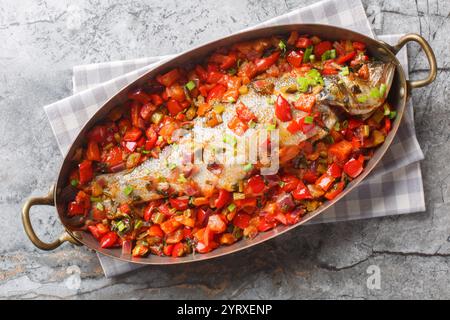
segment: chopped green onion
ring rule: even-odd
[[[270,131],[272,131],[276,129],[276,125],[274,124],[270,124],[267,126],[267,130]]]
[[[348,120],[344,120],[342,123],[342,128],[345,129],[348,127]]]
[[[309,62],[310,58],[310,55],[311,57],[313,51],[313,47],[311,46],[309,47],[305,50],[303,59],[303,63],[305,63]]]
[[[236,63],[237,64],[237,68],[239,68],[241,64],[242,60],[241,62],[241,59],[238,59]]]
[[[368,137],[370,134],[370,130],[369,125],[363,125],[363,135],[364,137]]]
[[[250,128],[254,128],[256,125],[256,123],[252,120],[250,120],[248,124]]]
[[[331,59],[337,58],[336,57],[336,50],[332,49],[333,50],[328,50],[323,53],[321,57],[321,60],[324,61]]]
[[[142,225],[142,220],[138,220],[135,222],[134,229],[139,229]]]
[[[372,88],[370,92],[370,96],[373,98],[376,98],[377,99],[382,97],[378,88]]]
[[[158,211],[154,213],[152,217],[152,221],[156,224],[162,223],[165,217],[165,215],[161,212]]]
[[[120,232],[124,231],[127,227],[124,223],[123,221],[118,221],[120,222],[117,222],[115,226],[119,232]]]
[[[266,99],[266,100],[268,104],[273,105],[275,102],[275,100],[273,96],[269,97]]]
[[[349,75],[349,70],[348,66],[346,66],[342,68],[340,73],[342,76],[346,76]]]
[[[144,150],[140,151],[144,154],[148,154],[152,151],[148,150],[142,149]]]
[[[145,174],[148,175],[152,172],[147,168],[145,168],[144,171]]]
[[[310,61],[313,62],[315,61],[315,55],[311,54],[309,57]]]
[[[195,82],[191,80],[190,82],[189,80],[188,84],[187,82],[185,86],[189,91],[192,91],[196,86]]]
[[[245,194],[243,193],[242,193],[237,192],[233,193],[233,199],[236,200],[240,200],[245,199]]]
[[[340,129],[340,125],[339,122],[336,122],[334,126],[334,130],[337,131],[341,130]]]
[[[101,211],[105,210],[104,209],[104,207],[102,203],[98,202],[96,205],[96,208]]]
[[[314,117],[312,116],[306,116],[304,119],[304,123],[307,124],[312,124],[314,120]]]
[[[178,178],[178,182],[182,183],[186,183],[187,181],[187,180],[184,175],[185,174],[180,174]]]
[[[236,101],[235,98],[230,96],[230,97],[227,98],[227,101],[230,103],[234,103]]]
[[[386,116],[390,115],[390,111],[391,112],[388,104],[386,102],[383,107],[384,107],[384,115]]]
[[[243,170],[247,172],[252,170],[253,168],[253,164],[249,163],[247,164],[243,167]]]
[[[280,40],[279,44],[278,45],[278,46],[283,53],[286,52],[286,45],[283,40]]]
[[[76,187],[79,183],[80,182],[76,179],[72,179],[71,182],[70,182],[73,187]]]
[[[169,165],[168,163],[168,168],[171,170],[173,170],[178,166],[174,163],[170,163]]]
[[[284,187],[286,183],[283,181],[279,181],[279,185],[280,187]]]
[[[124,188],[123,193],[128,196],[133,192],[133,187],[129,185],[128,185]]]
[[[308,71],[307,76],[308,79],[310,84],[312,85],[316,85],[318,84],[323,85],[324,83],[323,79],[321,75],[317,69],[310,69],[312,70]]]
[[[368,96],[366,95],[359,95],[357,98],[358,102],[363,103],[364,103],[368,100]]]
[[[227,210],[228,208],[228,211],[232,212],[233,211],[236,209],[236,205],[233,203],[232,203],[228,206]]]
[[[235,146],[237,142],[237,139],[233,136],[229,134],[225,134],[224,139],[223,137],[223,142],[224,142],[233,146]]]
[[[384,97],[387,90],[387,88],[386,84],[381,84],[379,90],[379,94],[380,92],[381,97]]]
[[[103,200],[99,197],[95,197],[91,196],[90,199],[91,202],[100,202]]]
[[[390,120],[391,119],[394,119],[396,117],[397,113],[396,111],[391,111],[389,115]]]
[[[307,91],[309,86],[309,82],[307,78],[305,77],[298,77],[297,79],[298,91],[302,92],[306,92]]]

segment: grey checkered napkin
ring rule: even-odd
[[[425,208],[421,173],[418,161],[424,158],[415,134],[412,106],[410,102],[396,138],[380,164],[362,184],[334,206],[310,223],[333,222],[423,211]],[[107,99],[123,86],[132,81],[163,60],[171,57],[166,56],[88,65],[74,67],[74,95],[45,107],[48,116],[62,153],[65,153],[72,140],[85,122]],[[331,0],[321,2],[307,8],[302,8],[266,22],[262,25],[307,22],[327,23],[349,28],[373,37],[360,1],[354,0],[339,1]],[[136,269],[139,265],[124,262],[99,255],[99,258],[106,276],[111,277]],[[408,71],[406,50],[402,50],[397,57]],[[395,43],[400,36],[382,36],[381,39],[389,43]],[[354,17],[361,17],[355,22]],[[327,16],[331,17],[328,21]]]

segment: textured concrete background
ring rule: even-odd
[[[428,212],[373,220],[304,227],[250,250],[209,262],[170,268],[152,267],[111,280],[105,279],[94,254],[83,248],[76,248],[69,245],[49,253],[35,249],[23,233],[20,217],[20,209],[25,198],[46,193],[55,178],[62,160],[42,106],[71,94],[71,69],[72,65],[177,52],[218,36],[227,34],[313,2],[309,0],[264,1],[248,0],[208,1],[148,1],[140,5],[131,0],[113,1],[77,1],[75,6],[68,1],[44,0],[9,1],[0,0],[0,147],[0,213],[3,222],[0,231],[0,298],[180,298],[362,298],[450,298],[450,216],[449,115],[449,64],[450,2],[434,0],[385,1],[369,0],[363,2],[375,31],[379,34],[417,32],[428,38],[438,58],[439,70],[437,80],[432,86],[414,91],[413,95],[419,141],[427,157],[422,164]],[[37,208],[33,213],[35,226],[41,236],[50,241],[62,231],[52,208]],[[426,61],[415,45],[409,47],[411,78],[421,78],[427,66]],[[366,288],[367,270],[370,265],[378,265],[381,272],[381,286],[380,290]]]

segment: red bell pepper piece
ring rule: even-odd
[[[214,214],[209,217],[207,227],[211,232],[217,233],[221,233],[225,231],[227,226],[226,224],[220,215],[216,214]]]
[[[98,143],[93,140],[91,141],[89,141],[88,144],[86,154],[87,159],[93,161],[101,161],[100,151],[99,148]]]
[[[255,175],[251,177],[250,177],[247,182],[247,188],[245,188],[245,193],[248,194],[259,194],[263,192],[266,186],[263,177],[260,175]]]
[[[184,244],[180,242],[175,244],[172,250],[172,257],[180,257],[184,255],[185,251]]]
[[[297,200],[312,199],[312,196],[309,190],[302,181],[299,181],[299,182],[296,188],[292,192],[292,196]]]
[[[338,196],[343,190],[345,185],[345,183],[341,181],[337,183],[324,195],[326,199],[331,200],[332,200]]]
[[[303,59],[304,53],[301,51],[291,51],[286,58],[290,65],[294,67],[300,67],[303,61]]]
[[[356,51],[353,51],[346,54],[340,56],[336,59],[336,63],[341,64],[343,64],[353,59],[356,55]]]
[[[234,201],[234,202],[238,208],[242,209],[248,207],[256,207],[257,203],[257,199],[254,197],[250,198],[248,198],[237,200]]]
[[[316,101],[316,96],[312,94],[301,94],[298,99],[294,104],[294,107],[299,110],[309,113],[310,113],[312,108],[314,105]]]
[[[251,218],[251,216],[245,213],[238,212],[236,215],[233,219],[233,221],[232,221],[235,226],[240,228],[243,229],[247,228],[249,226],[249,222]]]
[[[91,129],[87,134],[87,139],[90,141],[94,141],[98,143],[104,142],[105,139],[107,135],[107,131],[105,126],[98,125]]]
[[[342,170],[340,166],[335,163],[333,163],[328,167],[327,172],[327,174],[335,178],[339,178],[341,176],[342,172]]]
[[[266,70],[275,63],[278,59],[280,55],[280,51],[276,51],[269,56],[265,58],[256,59],[255,62],[256,70],[258,73],[263,72]]]
[[[296,120],[292,120],[289,124],[286,129],[291,133],[294,134],[301,130],[302,128],[302,126]]]
[[[296,43],[296,47],[300,48],[305,49],[311,46],[312,44],[312,40],[308,38],[304,37],[299,37]]]
[[[314,46],[314,53],[317,58],[320,59],[325,52],[332,49],[333,47],[331,42],[329,41],[323,41]]]
[[[84,215],[85,211],[85,209],[83,205],[74,201],[73,201],[69,203],[68,214],[68,216],[83,215]]]
[[[163,239],[164,233],[160,227],[159,225],[155,224],[151,226],[150,227],[147,231],[147,234],[150,236],[158,237]]]
[[[350,176],[350,177],[355,178],[359,175],[360,175],[363,170],[363,161],[359,160],[361,159],[355,159],[353,158],[348,161],[345,164],[343,168],[345,173]]]
[[[315,183],[315,185],[319,187],[323,190],[326,191],[330,188],[334,181],[334,177],[331,176],[326,173],[324,173]]]
[[[84,160],[78,165],[79,169],[79,173],[80,181],[79,179],[80,184],[84,184],[92,180],[93,176],[93,173],[92,162],[88,160]]]
[[[281,177],[281,181],[283,182],[281,189],[286,192],[290,192],[294,190],[297,186],[300,180],[296,176],[289,174],[288,174]]]
[[[151,117],[154,112],[157,108],[154,104],[150,103],[147,103],[143,105],[140,111],[140,115],[143,119],[148,121]]]
[[[171,256],[173,251],[174,245],[175,244],[166,244],[163,249],[163,251],[164,255],[169,256]]]
[[[103,236],[100,241],[100,246],[103,248],[109,248],[113,246],[117,243],[118,237],[116,233],[112,231],[110,231]]]
[[[221,100],[227,89],[226,87],[220,84],[218,84],[212,88],[208,93],[206,101],[209,102],[213,100]]]
[[[133,128],[128,129],[125,134],[123,138],[124,141],[137,141],[142,135],[142,130],[136,127],[131,127]]]
[[[170,198],[169,201],[171,206],[177,210],[185,210],[188,208],[189,202],[189,197],[185,196],[181,197],[175,198]]]
[[[355,41],[353,43],[353,48],[355,48],[357,50],[364,51],[366,47],[366,45],[364,43]]]
[[[257,117],[255,115],[252,111],[248,109],[248,107],[241,102],[237,102],[239,103],[236,106],[236,112],[239,119],[244,122],[248,122],[252,120],[255,121],[256,121]]]
[[[275,113],[277,117],[280,121],[286,122],[292,120],[292,116],[289,102],[282,96],[280,95],[279,94],[275,103]]]
[[[216,199],[214,204],[216,208],[220,209],[221,208],[228,204],[231,200],[231,193],[226,190],[222,189],[220,189],[219,192],[217,199]]]
[[[167,87],[168,87],[175,83],[181,76],[181,75],[178,69],[174,69],[162,75],[157,76],[157,81],[163,85]]]
[[[105,161],[109,167],[113,167],[123,162],[123,155],[122,150],[120,147],[116,146],[110,149]]]
[[[169,112],[172,116],[176,116],[176,115],[184,110],[182,106],[178,101],[174,99],[170,99],[167,103],[167,108]]]
[[[352,144],[348,141],[347,140],[343,140],[341,141],[336,143],[330,146],[328,150],[328,154],[330,155],[336,160],[341,163],[346,162],[353,148]]]
[[[276,226],[276,222],[274,220],[270,221],[266,221],[268,220],[264,218],[261,218],[259,221],[257,228],[259,230],[257,231],[264,232],[274,228]]]
[[[141,89],[138,89],[133,91],[128,94],[128,98],[132,100],[136,101],[142,104],[145,104],[151,101],[151,99],[150,95],[149,95]]]
[[[168,97],[174,99],[179,102],[181,102],[185,101],[186,97],[184,90],[182,86],[178,84],[174,84],[169,87],[166,88],[166,92]]]

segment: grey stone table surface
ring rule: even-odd
[[[147,1],[138,3],[130,0],[88,1],[32,0],[16,1],[0,0],[0,164],[0,212],[2,223],[0,230],[0,299],[43,298],[91,299],[96,298],[166,299],[299,298],[375,299],[394,298],[450,298],[450,197],[449,134],[450,118],[448,114],[450,63],[450,0],[415,0],[401,1],[363,0],[364,7],[377,34],[418,32],[429,40],[437,55],[439,68],[437,80],[431,86],[414,91],[412,99],[416,108],[417,136],[426,156],[422,164],[427,212],[370,220],[303,227],[249,250],[208,262],[182,266],[150,267],[112,279],[106,279],[94,254],[87,249],[66,245],[53,252],[43,252],[33,247],[24,234],[20,218],[20,209],[25,198],[46,193],[56,176],[62,159],[42,107],[71,94],[71,69],[74,65],[178,52],[218,36],[225,35],[313,2],[309,0]],[[33,220],[39,235],[48,240],[55,238],[62,230],[53,208],[40,208],[33,211]],[[409,47],[411,78],[423,77],[427,68],[426,60],[415,45]],[[380,289],[367,286],[368,268],[373,265],[380,267]]]

